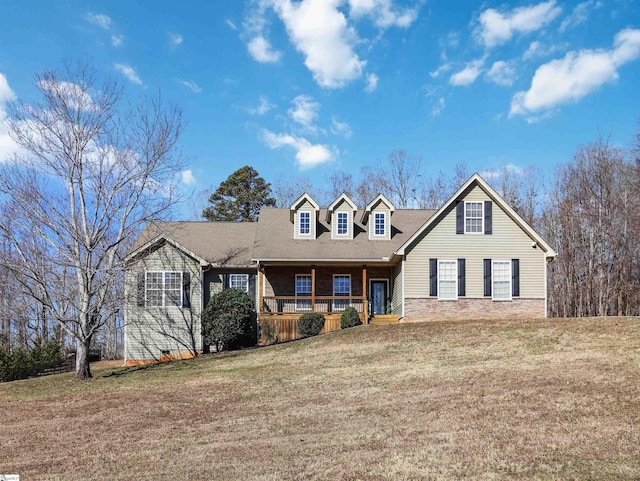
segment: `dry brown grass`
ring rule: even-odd
[[[466,479],[599,479],[640,479],[640,321],[636,318],[533,320],[518,322],[466,322],[362,327],[288,344],[143,368],[95,367],[96,380],[86,383],[75,381],[71,373],[0,385],[0,473],[20,473],[23,479],[97,480],[320,479]]]

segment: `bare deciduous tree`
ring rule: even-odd
[[[395,150],[388,156],[388,163],[383,169],[385,177],[389,184],[389,188],[393,196],[396,207],[403,208],[407,208],[416,194],[421,170],[421,156],[408,154],[406,150]]]
[[[0,167],[0,194],[14,214],[12,225],[0,218],[0,233],[7,239],[15,253],[15,259],[8,266],[30,289],[29,293],[76,342],[77,353],[76,376],[87,380],[91,375],[88,359],[89,346],[98,329],[121,309],[123,298],[122,259],[143,223],[165,217],[176,200],[176,189],[182,165],[175,148],[182,129],[181,112],[175,105],[164,106],[160,98],[143,99],[137,106],[123,110],[123,90],[113,81],[99,81],[96,70],[87,64],[72,65],[66,63],[60,73],[49,71],[35,76],[35,85],[42,100],[36,103],[16,102],[10,105],[10,135],[25,153]],[[33,259],[33,245],[42,250],[44,259]]]

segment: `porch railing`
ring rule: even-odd
[[[303,314],[307,312],[334,313],[340,313],[350,306],[355,308],[358,313],[364,313],[364,304],[362,296],[317,296],[313,299],[309,296],[274,296],[272,297],[263,297],[262,313],[271,314],[293,314],[291,313]]]

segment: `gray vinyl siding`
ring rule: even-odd
[[[429,298],[429,258],[451,259],[466,258],[466,298],[484,298],[483,279],[483,259],[502,260],[520,259],[520,298],[545,299],[545,278],[546,262],[541,248],[532,248],[532,240],[494,201],[492,209],[492,219],[493,231],[492,235],[478,234],[456,234],[456,211],[454,202],[441,220],[420,236],[406,252],[404,298]],[[459,201],[471,200],[480,201],[491,200],[480,187],[474,186],[471,190],[461,197]]]
[[[295,212],[294,223],[294,239],[316,239],[316,225],[317,221],[315,208],[313,206],[310,202],[305,200],[299,207]],[[310,212],[310,233],[301,236],[299,226],[299,212]]]
[[[353,210],[346,201],[343,200],[333,211],[331,217],[331,227],[332,239],[344,239],[346,240],[353,239],[353,229],[354,223],[353,214]],[[337,229],[338,225],[338,219],[337,212],[347,212],[347,231],[346,235],[338,235]]]
[[[393,272],[392,295],[392,313],[398,316],[398,317],[402,317],[403,291],[403,279],[402,261],[396,267],[395,265]]]
[[[125,273],[125,287],[126,291],[125,308],[125,357],[127,361],[160,359],[162,351],[195,353],[202,350],[201,327],[202,299],[202,271],[199,263],[171,245],[165,242],[148,255],[131,266]],[[146,271],[173,271],[188,272],[190,276],[190,307],[146,307],[138,306],[138,274]]]

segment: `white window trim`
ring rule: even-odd
[[[184,297],[183,284],[183,271],[167,270],[145,270],[144,281],[145,279],[145,308],[182,308],[184,302],[183,295]],[[162,274],[162,305],[158,306],[148,306],[148,299],[147,274]],[[178,273],[180,276],[179,286],[180,296],[180,300],[179,305],[166,305],[165,273]]]
[[[299,300],[301,301],[295,300],[295,307],[296,311],[305,311],[307,312],[312,310],[311,305],[311,300]],[[300,295],[298,289],[298,278],[303,277],[308,277],[312,283],[311,274],[296,274],[295,277],[295,287],[294,285],[295,293],[296,298]],[[313,287],[311,284],[309,293],[311,296]]]
[[[511,260],[499,260],[501,259],[493,260],[492,258],[491,272],[491,276],[492,301],[505,302],[512,301],[513,286],[512,285],[513,268]],[[508,288],[509,298],[495,298],[495,271],[494,267],[496,263],[507,263],[509,267],[509,276],[508,274],[509,290]]]
[[[352,297],[352,291],[351,274],[333,274],[333,297],[343,297],[336,295],[336,286],[335,281],[336,277],[349,277],[349,293],[347,297]],[[344,302],[342,301],[336,301],[335,298],[332,302],[332,312],[340,312],[344,311],[347,307],[351,306],[351,300],[347,299],[344,307],[338,308],[336,306],[336,302]]]
[[[375,212],[374,210],[373,215],[373,231],[372,233],[373,237],[385,237],[387,232],[387,213],[385,212]],[[376,225],[375,221],[376,215],[382,215],[383,217],[383,233],[381,234],[376,234]]]
[[[438,300],[449,301],[458,300],[458,264],[457,259],[453,260],[454,259],[438,259],[437,268],[437,284]],[[455,276],[454,274],[455,282],[455,291],[454,289],[455,296],[448,298],[441,297],[441,291],[440,286],[441,278],[440,274],[441,272],[440,263],[453,263],[455,267]]]
[[[484,201],[464,201],[464,234],[484,234]],[[467,231],[467,226],[466,222],[467,218],[467,204],[471,204],[469,203],[477,204],[477,203],[481,204],[481,214],[480,218],[481,222],[481,231],[475,232]]]
[[[249,293],[249,274],[247,273],[230,273],[229,276],[229,288],[230,288],[243,291],[247,293]],[[233,282],[232,280],[233,276],[237,276],[246,279],[246,289],[238,289],[237,287],[233,287]]]
[[[298,214],[298,224],[297,228],[299,236],[303,236],[307,237],[311,235],[312,234],[312,230],[313,214],[311,211],[299,211]],[[303,214],[308,214],[309,218],[309,232],[302,232],[302,228],[303,224],[301,220],[302,213]]]
[[[341,238],[345,237],[349,237],[349,232],[350,214],[349,212],[341,211],[337,211],[335,214],[336,223],[335,236]],[[341,214],[346,216],[346,230],[343,234],[339,233],[339,223],[338,219]]]

